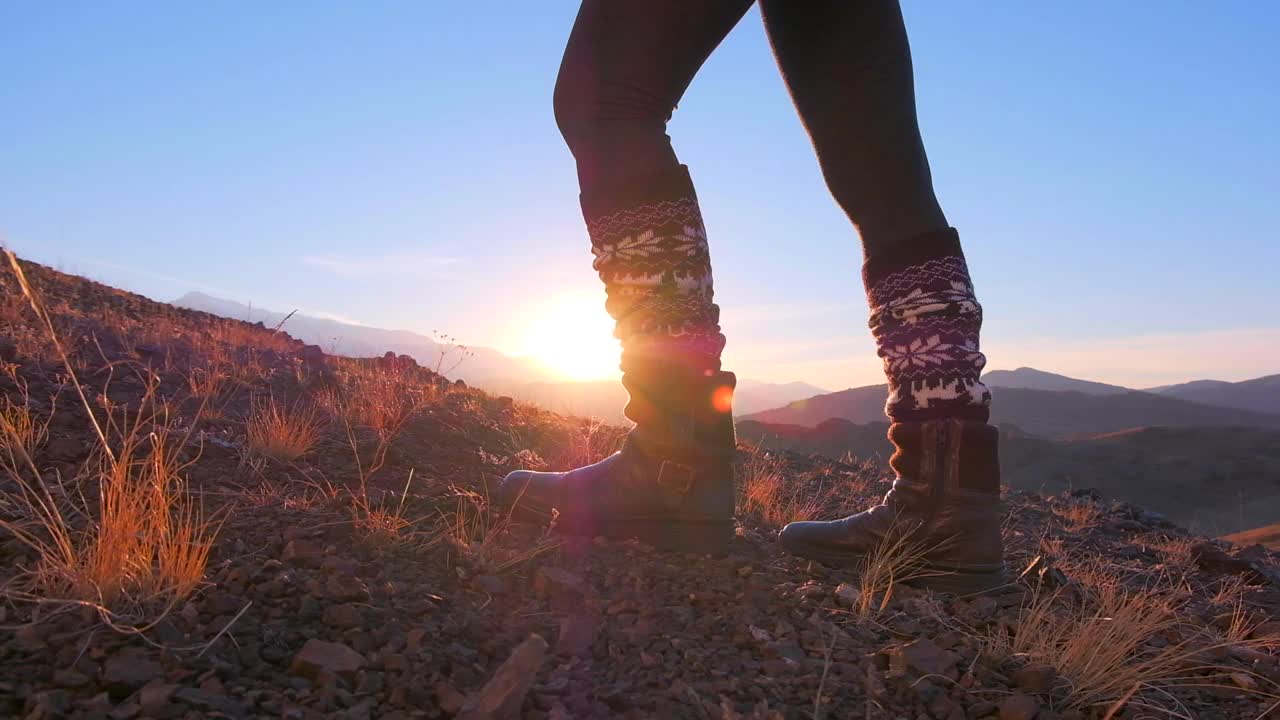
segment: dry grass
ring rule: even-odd
[[[174,436],[165,409],[156,399],[156,381],[149,382],[136,411],[118,410],[106,401],[99,420],[73,370],[49,316],[12,253],[6,253],[25,296],[43,324],[88,414],[99,443],[92,458],[82,466],[71,494],[56,474],[41,473],[29,452],[31,432],[21,413],[0,415],[0,426],[11,463],[5,468],[14,489],[8,503],[23,512],[0,520],[0,526],[36,553],[34,566],[22,569],[3,589],[7,597],[28,601],[95,605],[111,620],[118,618],[138,619],[162,606],[165,610],[192,593],[203,578],[216,529],[187,490],[182,474],[187,465],[178,458],[191,435]]]
[[[510,525],[510,516],[494,512],[487,498],[475,492],[454,487],[455,503],[453,512],[441,512],[437,519],[435,540],[444,542],[452,551],[456,560],[466,565],[476,573],[498,574],[515,568],[559,546],[560,541],[548,533],[531,545],[515,547],[503,543],[502,539]]]
[[[579,422],[570,432],[566,443],[548,464],[553,468],[569,469],[585,466],[601,460],[620,448],[622,440],[628,431],[625,427],[608,424],[596,417]]]
[[[383,505],[375,505],[370,502],[366,492],[353,496],[352,509],[353,527],[366,542],[379,546],[403,543],[412,540],[420,540],[422,534],[414,531],[423,518],[411,519],[405,514],[405,504],[413,478],[413,471],[410,470],[404,487],[400,495],[399,501],[394,509]]]
[[[1172,536],[1162,533],[1150,533],[1135,539],[1135,542],[1156,552],[1166,565],[1185,567],[1193,564],[1192,550],[1198,542],[1193,536]]]
[[[1100,522],[1104,514],[1104,510],[1096,501],[1086,498],[1069,498],[1053,505],[1052,510],[1064,523],[1068,530],[1076,532],[1097,526]]]
[[[769,524],[781,526],[793,521],[813,518],[821,513],[828,501],[825,493],[813,491],[787,479],[785,465],[781,457],[770,453],[756,446],[748,454],[739,471],[741,491],[739,505],[739,513],[753,513]]]
[[[47,441],[49,418],[41,420],[30,408],[29,399],[23,396],[21,403],[17,403],[5,396],[0,406],[0,423],[3,427],[3,434],[0,438],[0,461],[4,469],[14,475],[23,467],[22,456],[35,457],[39,448]]]
[[[928,569],[925,560],[927,555],[942,548],[940,543],[925,541],[909,528],[884,536],[871,550],[859,565],[858,592],[853,609],[855,616],[861,620],[869,620],[878,617],[887,609],[899,584],[944,575],[941,571]]]
[[[1254,626],[1244,619],[1228,628],[1232,638],[1207,638],[1203,630],[1191,627],[1184,612],[1185,596],[1174,585],[1134,589],[1121,580],[1095,575],[1084,585],[1085,592],[1074,593],[1064,589],[1038,592],[1022,609],[1013,625],[994,624],[982,637],[984,658],[999,663],[1015,661],[1052,666],[1058,675],[1067,708],[1111,708],[1112,712],[1126,704],[1174,717],[1184,716],[1169,691],[1181,687],[1231,686],[1230,673],[1239,671],[1204,661],[1214,649],[1257,643],[1246,638]]]
[[[291,462],[313,449],[320,439],[324,424],[314,405],[298,402],[288,405],[277,402],[273,396],[266,400],[255,400],[249,417],[246,423],[246,435],[248,447],[251,452],[259,456],[282,462]]]

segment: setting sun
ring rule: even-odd
[[[592,380],[616,377],[618,373],[620,346],[612,334],[613,322],[604,310],[602,299],[588,294],[559,298],[544,306],[534,309],[523,323],[520,332],[519,353],[531,358],[567,379],[576,380]]]

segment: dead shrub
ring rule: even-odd
[[[291,462],[306,454],[318,444],[323,427],[323,423],[314,405],[297,402],[287,405],[276,401],[274,397],[264,400],[259,399],[254,401],[250,415],[246,423],[246,437],[249,450],[254,454],[280,462]]]

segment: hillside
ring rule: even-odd
[[[302,341],[342,355],[357,357],[380,355],[388,351],[412,357],[424,367],[452,370],[449,374],[473,384],[482,384],[506,378],[520,378],[525,382],[548,379],[550,374],[524,359],[510,357],[492,348],[467,346],[468,355],[463,361],[462,350],[453,344],[406,330],[392,330],[295,313],[268,310],[198,292],[190,292],[172,302],[174,306],[198,310],[229,319],[261,323],[268,328],[279,328]]]
[[[1109,499],[1121,499],[1160,513],[1178,524],[1215,535],[1253,528],[1280,518],[1280,431],[1254,428],[1145,428],[1058,441],[1032,437],[1007,426],[1002,429],[1000,458],[1004,484],[1017,489],[1053,494],[1090,487]],[[886,462],[893,449],[886,438],[887,423],[857,424],[833,418],[813,428],[740,422],[737,430],[743,438],[769,446],[836,457],[854,456]]]
[[[346,356],[375,356],[389,351],[409,356],[425,367],[443,369],[450,376],[494,392],[507,395],[560,413],[600,418],[610,422],[625,422],[622,410],[626,402],[626,393],[617,380],[599,381],[572,381],[555,379],[553,374],[528,359],[508,356],[492,348],[468,346],[466,358],[456,345],[409,331],[392,330],[322,318],[267,310],[197,292],[191,292],[173,302],[175,306],[199,310],[230,319],[261,323],[268,328],[278,327],[304,342]],[[795,400],[825,393],[823,389],[802,382],[773,383],[741,378],[735,400],[735,413],[742,415],[784,405]]]
[[[627,393],[618,380],[595,381],[550,381],[528,382],[498,381],[480,384],[485,389],[510,396],[564,414],[598,418],[613,423],[627,423],[622,411],[627,401]],[[823,394],[824,390],[808,384],[796,382],[781,384],[770,383],[748,379],[740,379],[734,398],[734,414],[740,416],[783,405],[796,400]]]
[[[1273,550],[1280,550],[1280,524],[1274,524],[1226,535],[1221,539],[1243,546],[1250,546],[1256,544],[1260,544]]]
[[[992,423],[1013,426],[1029,434],[1050,438],[1097,434],[1149,426],[1192,427],[1203,426],[1236,426],[1280,429],[1280,415],[1213,406],[1145,392],[1132,391],[1103,395],[1070,392],[993,387]],[[888,391],[885,385],[855,388],[791,403],[786,406],[750,415],[743,418],[770,424],[797,425],[812,427],[832,417],[860,424],[884,421],[883,406]]]
[[[1023,367],[1013,370],[994,370],[983,373],[982,381],[990,387],[1055,391],[1071,391],[1097,395],[1111,395],[1129,393],[1130,389],[1114,385],[1077,379],[1028,367]]]
[[[539,527],[514,524],[488,506],[486,489],[515,467],[563,468],[600,458],[614,446],[621,430],[567,418],[445,379],[406,356],[341,357],[266,328],[162,304],[32,264],[23,265],[48,315],[37,315],[9,268],[0,269],[0,426],[0,717],[45,718],[535,719],[632,717],[764,720],[823,717],[1077,720],[1170,714],[1227,720],[1255,719],[1270,711],[1280,679],[1280,554],[1215,544],[1126,503],[1013,491],[1003,532],[1012,582],[997,593],[971,599],[926,593],[905,584],[916,569],[909,554],[880,548],[879,561],[860,568],[826,568],[785,555],[773,540],[781,524],[800,517],[833,517],[867,506],[888,488],[887,477],[867,465],[741,446],[736,457],[739,531],[723,558],[664,554],[637,543],[565,538]]]
[[[1176,385],[1152,388],[1149,392],[1201,403],[1267,413],[1280,413],[1280,374],[1276,374],[1239,382],[1230,382],[1211,380],[1202,380]]]

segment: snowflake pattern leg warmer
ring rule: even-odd
[[[720,369],[720,355],[726,341],[719,328],[719,310],[713,301],[713,285],[706,233],[694,191],[686,169],[682,168],[674,177],[648,188],[645,194],[620,207],[593,203],[584,195],[583,206],[594,255],[593,266],[606,286],[606,309],[616,322],[614,335],[622,341],[623,350],[622,369],[661,362],[713,373]]]
[[[953,228],[920,236],[892,251],[869,257],[864,265],[863,274],[871,311],[869,324],[888,378],[889,396],[884,412],[896,423],[942,419],[967,419],[985,422],[989,419],[990,391],[979,379],[986,359],[978,349],[982,310],[976,299],[957,233]]]

